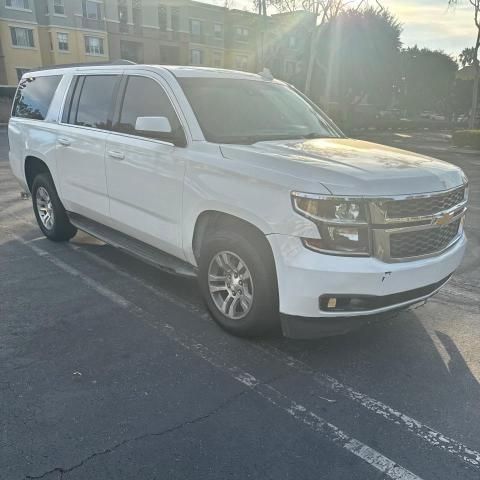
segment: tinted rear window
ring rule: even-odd
[[[54,94],[62,76],[46,76],[25,78],[20,81],[15,98],[13,110],[13,116],[32,119],[44,120],[47,113]]]
[[[69,122],[78,125],[102,129],[109,129],[111,126],[111,111],[117,83],[119,75],[97,75],[95,76],[86,76],[82,86],[74,122],[71,117]]]

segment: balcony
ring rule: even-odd
[[[106,31],[106,25],[105,20],[90,18],[80,15],[75,16],[75,25],[77,28],[81,28],[95,30]]]

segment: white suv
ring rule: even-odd
[[[287,84],[264,76],[216,69],[135,65],[109,65],[60,68],[29,73],[20,80],[9,126],[11,168],[25,189],[30,190],[36,217],[42,232],[53,241],[67,241],[80,229],[171,271],[198,277],[203,296],[215,320],[233,334],[249,336],[265,333],[280,322],[285,336],[306,337],[345,332],[361,324],[370,315],[404,307],[424,300],[438,291],[460,264],[466,247],[463,225],[468,193],[466,177],[458,167],[431,158],[346,137],[316,106]]]

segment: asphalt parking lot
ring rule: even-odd
[[[9,170],[6,131],[0,133],[0,479],[234,479],[454,480],[480,479],[480,153],[450,147],[446,134],[369,133],[364,137],[445,159],[462,167],[470,178],[471,206],[467,221],[468,253],[458,273],[439,295],[420,308],[384,316],[380,321],[348,335],[313,341],[295,341],[277,337],[252,342],[235,338],[218,329],[205,310],[194,282],[163,273],[81,233],[67,244],[56,244],[44,239],[34,221],[30,201],[21,199],[18,185]]]

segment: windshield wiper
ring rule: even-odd
[[[316,132],[312,132],[307,134],[273,134],[251,135],[224,137],[218,137],[212,136],[211,140],[217,143],[251,145],[258,142],[267,141],[293,140],[304,139],[326,138],[330,138],[331,136]]]
[[[331,138],[331,136],[324,134],[316,132],[310,132],[312,133],[305,134],[301,136],[301,138],[308,139],[327,138]]]

